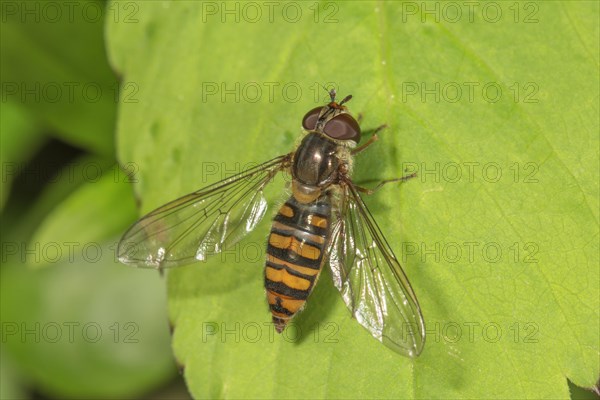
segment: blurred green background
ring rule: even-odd
[[[303,3],[302,10],[319,11],[319,18],[348,18],[346,24],[288,23],[221,23],[213,13],[222,2],[130,2],[48,2],[3,0],[2,4],[1,49],[2,96],[0,125],[1,141],[1,324],[0,399],[109,398],[189,398],[172,353],[165,280],[150,271],[138,271],[116,263],[113,251],[120,235],[143,211],[197,187],[198,157],[259,162],[265,150],[260,139],[271,132],[284,133],[268,143],[279,152],[294,143],[298,121],[288,120],[313,106],[313,98],[290,104],[266,102],[235,104],[199,104],[202,81],[274,81],[284,76],[288,80],[325,83],[332,78],[355,91],[354,105],[366,113],[369,123],[382,120],[411,133],[386,138],[391,154],[407,145],[410,160],[440,159],[458,148],[468,154],[490,154],[509,149],[521,158],[551,164],[545,171],[564,173],[554,154],[546,158],[547,147],[559,149],[573,165],[580,153],[569,151],[569,145],[588,151],[582,167],[577,166],[571,180],[552,182],[553,176],[543,175],[545,188],[561,185],[567,199],[574,187],[575,201],[597,203],[597,150],[568,138],[589,136],[597,146],[597,81],[598,53],[598,2],[554,2],[550,8],[531,2],[501,3],[520,22],[537,9],[541,24],[478,25],[443,23],[403,25],[399,2],[354,2],[346,8],[335,2]],[[346,368],[349,362],[320,344],[307,343],[247,348],[223,343],[205,345],[198,342],[199,312],[239,303],[245,292],[209,294],[214,303],[196,293],[206,271],[177,271],[170,282],[171,319],[181,322],[177,355],[189,359],[188,384],[199,398],[266,389],[278,394],[277,380],[254,379],[257,358],[247,357],[253,351],[277,354],[303,369],[323,361],[332,372],[363,387]],[[386,91],[394,81],[427,79],[487,80],[541,82],[540,107],[500,104],[394,104]],[[425,240],[453,220],[480,225],[461,212],[480,186],[445,187],[412,185],[415,206],[398,209],[414,237]],[[432,341],[417,366],[377,348],[379,344],[347,327],[341,338],[368,350],[365,359],[383,354],[381,368],[397,364],[402,373],[412,369],[453,381],[485,381],[481,366],[492,368],[499,361],[471,346],[471,376],[460,376],[445,357],[453,351]],[[442,266],[431,275],[458,285],[485,286],[496,269],[481,277],[479,268]],[[538,365],[567,369],[549,378],[555,386],[564,385],[568,371],[587,376],[565,344],[555,365],[536,353]],[[349,318],[332,287],[323,284],[314,295],[336,305],[335,318]],[[539,207],[509,185],[515,197],[502,221],[522,211],[522,206]],[[429,307],[427,322],[448,321],[428,295],[418,294]],[[414,392],[445,394],[442,379],[418,384]],[[396,61],[394,74],[380,81],[378,55]],[[237,288],[242,269],[211,273]],[[496,128],[509,138],[490,145],[476,130],[480,125],[487,135]],[[445,204],[418,204],[426,193],[445,191]],[[336,388],[332,380],[319,393],[370,393],[352,387]],[[571,399],[593,399],[595,395],[568,382]],[[391,368],[389,376],[369,378],[374,387],[399,378]],[[248,301],[253,318],[269,320],[265,310]],[[541,130],[557,127],[541,145],[531,126]],[[512,268],[500,279],[509,289],[496,288],[510,298]],[[567,126],[543,125],[562,110]],[[248,292],[260,293],[261,273],[245,270],[256,278]],[[437,2],[408,2],[410,14]],[[525,45],[498,55],[497,48],[522,40]],[[496,304],[489,297],[475,299],[495,311]],[[470,393],[493,396],[486,388],[469,387]],[[375,26],[390,30],[385,36],[370,36]],[[580,232],[596,231],[597,242],[597,217]],[[583,245],[571,259],[587,260]],[[544,307],[534,306],[530,316],[539,319]],[[520,224],[518,230],[541,231],[534,225]],[[365,158],[366,165],[376,171],[377,159]],[[415,268],[410,280],[427,280]],[[306,313],[321,322],[322,314],[311,309]],[[537,201],[544,204],[550,196],[542,190]],[[237,132],[257,145],[250,150]],[[548,236],[573,236],[566,229]],[[389,224],[379,205],[377,218]],[[505,385],[502,375],[495,376],[498,387]],[[576,214],[579,204],[565,202]],[[550,348],[559,336],[542,343]],[[248,389],[233,386],[249,380]],[[516,361],[522,347],[513,346]],[[360,371],[378,367],[364,364]],[[579,89],[589,83],[590,93]],[[519,382],[519,371],[510,377]],[[497,60],[490,66],[481,60]],[[451,298],[460,304],[460,294]]]
[[[138,216],[132,189],[133,174],[118,167],[115,155],[115,128],[121,83],[107,61],[104,31],[108,10],[105,2],[20,2],[2,1],[1,51],[2,99],[0,125],[2,174],[0,204],[2,211],[1,321],[2,325],[0,399],[53,398],[190,398],[172,357],[164,281],[156,274],[142,274],[115,262],[114,247],[120,235]]]

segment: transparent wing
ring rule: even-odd
[[[267,206],[263,193],[263,189],[277,173],[288,166],[290,155],[283,155],[244,172],[168,203],[149,213],[132,225],[119,242],[117,253],[119,260],[123,263],[140,267],[159,268],[173,267],[204,260],[209,256],[229,248],[255,227],[265,214]]]
[[[409,282],[392,250],[360,196],[352,184],[342,186],[340,209],[336,211],[332,228],[332,240],[329,259],[335,285],[341,293],[344,301],[358,322],[368,330],[374,337],[393,350],[409,357],[417,357],[422,350],[425,338],[425,327],[418,302]]]

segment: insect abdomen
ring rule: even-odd
[[[328,196],[321,196],[317,201],[307,204],[299,203],[292,197],[280,208],[273,222],[267,245],[267,258],[265,270],[265,287],[270,308],[273,315],[273,321],[278,332],[282,332],[289,320],[302,308],[318,277],[323,263],[323,256],[329,233],[329,227],[331,212],[330,202]]]

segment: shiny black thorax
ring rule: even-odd
[[[292,172],[293,179],[298,181],[304,185],[321,188],[329,185],[336,179],[339,162],[337,155],[338,144],[325,136],[316,132],[309,132],[303,139],[293,157]]]

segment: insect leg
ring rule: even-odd
[[[351,153],[353,155],[357,154],[363,151],[369,146],[379,139],[377,133],[386,128],[387,128],[387,124],[382,124],[376,128],[371,130],[366,131],[367,134],[372,132],[372,136],[362,145],[352,150]]]
[[[389,179],[381,181],[373,188],[371,189],[355,185],[354,186],[358,191],[369,195],[374,193],[375,192],[387,183],[398,182],[402,183],[417,176],[417,172],[398,178]]]

